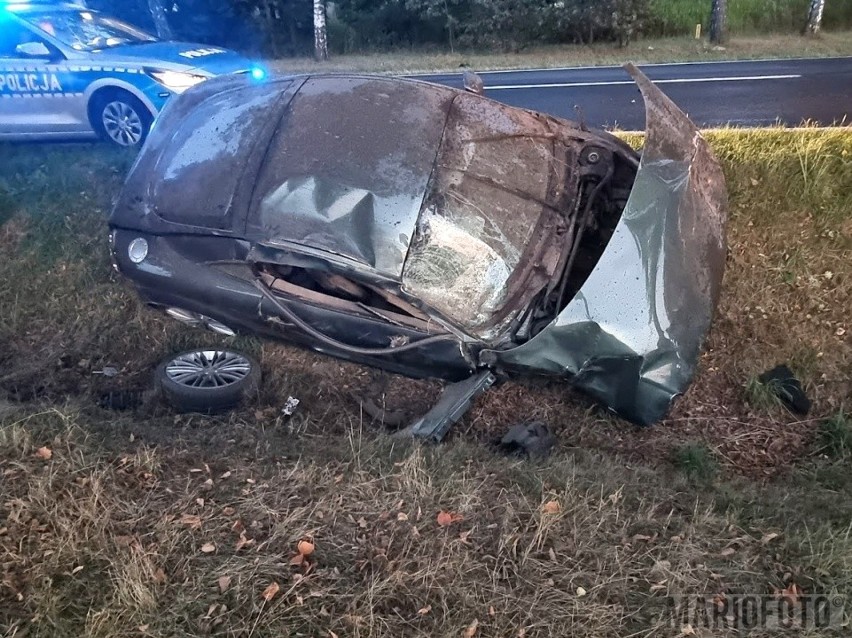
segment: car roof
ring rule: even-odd
[[[78,11],[82,10],[91,11],[82,5],[68,2],[46,2],[31,1],[27,2],[15,2],[4,4],[0,4],[0,10],[4,10],[17,15],[24,15],[31,12],[41,12],[46,10],[53,11]],[[96,11],[91,12],[96,13]]]

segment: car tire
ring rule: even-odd
[[[140,100],[126,91],[117,89],[115,90],[103,90],[94,96],[89,110],[91,122],[95,130],[101,138],[114,145],[127,148],[140,147],[145,141],[153,120],[151,113]]]
[[[241,353],[224,349],[200,348],[174,355],[159,365],[156,372],[156,383],[167,403],[180,412],[216,413],[235,408],[245,400],[257,394],[261,377],[260,365],[253,358]]]

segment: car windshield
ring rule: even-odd
[[[29,13],[24,17],[29,23],[45,33],[76,50],[90,51],[128,44],[138,44],[158,41],[155,37],[124,22],[89,11],[79,11],[45,12]]]

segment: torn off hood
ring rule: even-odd
[[[637,82],[645,101],[647,122],[645,145],[636,179],[625,209],[610,242],[585,284],[551,324],[524,345],[494,354],[503,365],[516,371],[544,370],[571,376],[575,385],[622,416],[639,424],[649,424],[664,418],[674,398],[685,391],[694,376],[701,347],[711,323],[720,292],[726,251],[727,194],[722,170],[699,131],[686,115],[632,64],[625,66]]]

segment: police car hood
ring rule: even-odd
[[[195,43],[169,42],[163,41],[109,48],[93,54],[102,60],[114,63],[139,64],[156,69],[187,71],[199,71],[206,74],[218,75],[250,70],[251,63],[248,59],[233,51],[213,46]]]

